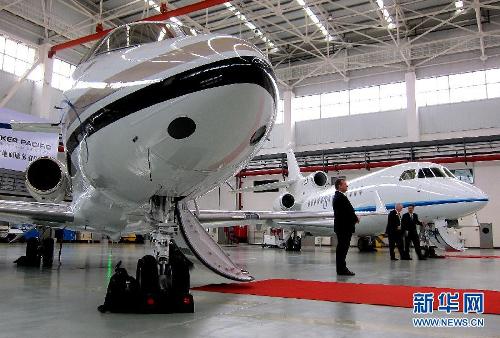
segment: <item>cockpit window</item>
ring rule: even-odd
[[[448,177],[455,178],[455,177],[451,171],[445,167],[443,167],[444,172],[445,172]]]
[[[409,170],[407,170],[403,172],[399,179],[400,181],[404,180],[408,180],[413,179],[416,177],[416,171],[413,169]]]
[[[435,177],[431,170],[428,168],[421,168],[423,169],[419,169],[418,176],[418,178],[433,178]]]
[[[418,178],[425,178],[425,175],[422,169],[419,169],[418,174]]]
[[[446,177],[446,175],[440,168],[434,167],[432,167],[430,168],[435,177]]]
[[[179,27],[186,36],[195,36],[199,34],[201,34],[201,32],[194,30],[196,29],[186,27],[184,26],[179,26]]]
[[[151,22],[126,25],[118,28],[117,28],[98,42],[84,57],[81,62],[85,62],[92,58],[93,56],[112,51],[148,43],[160,41],[176,37],[188,35],[197,35],[186,29],[182,29],[177,26],[166,23]]]
[[[426,178],[433,178],[434,176],[432,172],[429,168],[423,168],[422,171],[423,169]]]

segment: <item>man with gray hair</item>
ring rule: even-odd
[[[395,203],[395,209],[390,212],[388,216],[388,220],[386,230],[388,237],[389,241],[389,245],[390,259],[394,261],[398,260],[395,256],[395,246],[397,246],[401,259],[406,259],[403,248],[403,236],[401,222],[402,217],[401,213],[403,206],[399,203]]]
[[[353,276],[356,274],[349,270],[346,265],[346,258],[349,248],[352,235],[355,231],[355,225],[359,222],[359,218],[355,213],[355,211],[346,195],[348,185],[345,179],[337,179],[335,182],[335,187],[336,191],[333,199],[334,223],[334,230],[337,236],[338,242],[336,250],[336,269],[338,275],[347,276]]]

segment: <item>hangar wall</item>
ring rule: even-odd
[[[295,151],[302,151],[385,144],[405,142],[409,141],[408,135],[406,110],[397,110],[363,114],[295,122]],[[420,132],[420,139],[424,141],[452,138],[496,135],[500,133],[500,115],[497,110],[500,105],[500,99],[491,99],[418,107],[418,113]],[[284,152],[284,124],[277,124],[270,135],[270,141],[265,146],[261,154]]]
[[[41,81],[36,82],[29,80],[25,80],[11,99],[7,103],[5,107],[26,114],[32,114],[33,111],[34,93],[36,86],[41,86]],[[0,96],[6,95],[9,90],[17,81],[18,77],[13,74],[0,70]],[[48,115],[55,121],[59,119],[59,111],[52,107],[60,105],[62,98],[62,91],[54,88],[50,87],[51,97],[51,105],[50,103],[51,110]]]
[[[34,82],[29,80],[23,82],[18,90],[14,95],[7,103],[5,107],[16,111],[29,114],[31,111],[32,98],[32,94],[34,86]],[[17,81],[18,77],[13,74],[8,73],[0,70],[0,93],[3,95],[7,94],[10,89],[15,83]]]
[[[498,108],[500,104],[500,99],[491,99],[430,106],[419,108],[420,128],[422,134],[434,134],[467,131],[484,129],[486,133],[491,129],[496,129],[500,128],[500,114],[498,114]]]
[[[360,141],[390,138],[399,138],[407,136],[406,117],[404,110],[396,110],[373,113],[321,119],[297,122],[295,128],[296,147],[314,145],[333,144],[338,145],[345,142]]]

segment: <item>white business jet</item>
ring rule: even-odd
[[[225,35],[197,34],[181,26],[159,22],[141,22],[124,25],[113,30],[96,43],[75,69],[73,87],[64,93],[64,113],[60,125],[11,123],[7,127],[25,131],[59,131],[62,126],[66,155],[66,166],[51,158],[40,158],[31,163],[26,170],[26,186],[37,202],[0,201],[0,219],[87,230],[113,235],[135,231],[144,233],[154,230],[156,238],[156,256],[162,272],[168,262],[169,247],[174,244],[191,259],[196,259],[216,273],[232,280],[249,281],[253,279],[247,272],[236,265],[203,228],[198,219],[187,207],[187,202],[206,193],[237,173],[261,147],[274,124],[278,95],[274,73],[266,57],[253,45],[241,39]],[[274,217],[282,220],[331,216],[332,213],[275,212]],[[224,220],[243,219],[241,215],[221,211],[211,215]],[[69,191],[73,195],[72,204],[61,203]],[[257,212],[247,217],[260,217]]]
[[[459,180],[446,168],[438,164],[426,162],[410,162],[390,167],[349,181],[349,188],[347,195],[360,218],[360,223],[356,225],[356,233],[361,239],[385,233],[387,219],[387,209],[392,210],[398,202],[405,207],[415,204],[420,221],[433,224],[426,235],[433,245],[446,250],[463,250],[463,245],[447,225],[457,225],[456,219],[475,213],[487,204],[488,196],[477,187]],[[293,151],[289,150],[287,154],[288,168],[288,176],[287,181],[240,189],[244,191],[265,190],[278,187],[285,187],[287,191],[278,197],[273,206],[274,210],[286,211],[321,212],[332,210],[332,203],[335,192],[335,188],[328,185],[328,176],[323,172],[319,171],[304,177],[301,173]],[[282,226],[293,230],[302,231],[317,236],[334,236],[333,219],[326,220],[292,221],[276,222]],[[364,246],[365,241],[361,241],[359,247]]]

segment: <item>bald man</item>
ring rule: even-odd
[[[388,220],[386,230],[388,237],[389,241],[389,245],[390,259],[394,261],[398,260],[395,256],[395,246],[397,246],[399,253],[401,259],[406,259],[403,248],[403,236],[401,222],[402,216],[401,212],[403,208],[401,204],[397,203],[394,210],[391,211],[388,216]]]

